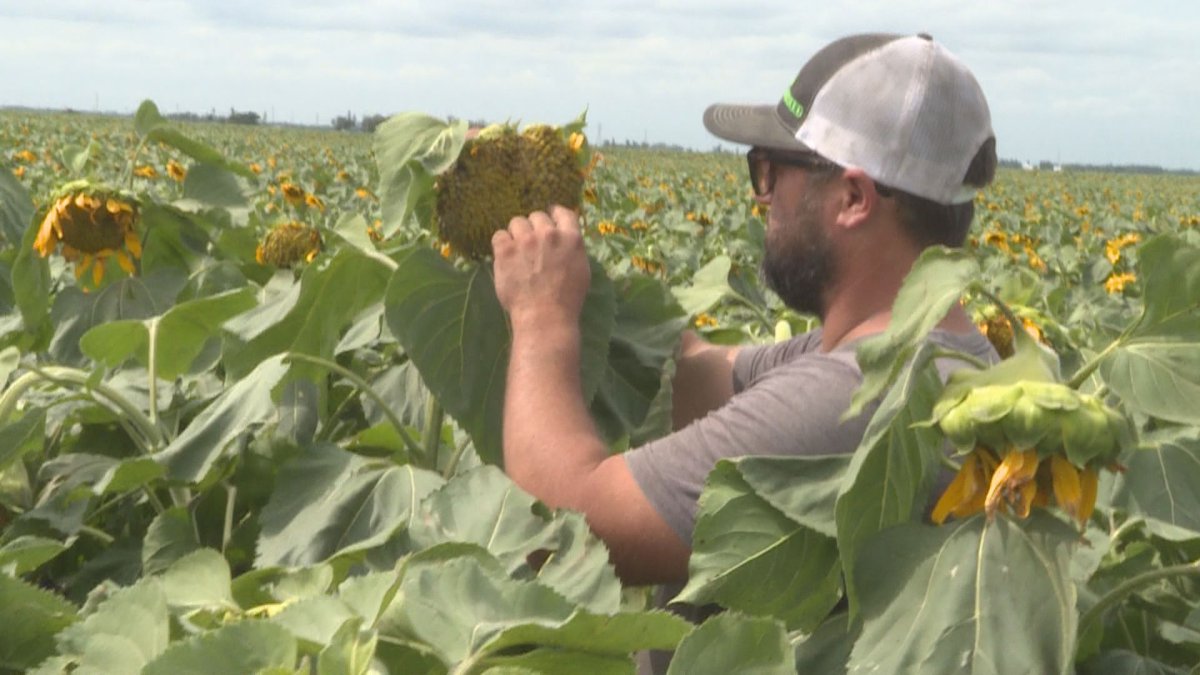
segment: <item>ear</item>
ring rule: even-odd
[[[839,185],[841,186],[838,216],[836,221],[838,226],[849,229],[860,227],[869,220],[879,208],[882,198],[877,189],[876,182],[861,169],[850,167],[843,171]]]

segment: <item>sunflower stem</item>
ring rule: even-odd
[[[1078,389],[1087,379],[1111,353],[1124,344],[1124,335],[1114,340],[1101,352],[1096,356],[1089,360],[1066,384],[1073,389]]]
[[[470,441],[469,438],[461,443],[455,448],[442,472],[443,477],[448,479],[454,476],[461,459],[465,452],[466,448]]]
[[[101,382],[91,382],[90,374],[79,369],[57,366],[42,368],[27,366],[30,371],[13,382],[0,398],[0,422],[6,420],[23,394],[33,386],[43,381],[61,386],[72,385],[82,387],[94,401],[100,402],[96,395],[100,395],[115,407],[140,433],[146,445],[147,454],[159,448],[163,442],[163,437],[157,426],[150,421],[143,412],[131,403],[120,393]]]
[[[149,373],[148,384],[149,406],[149,419],[151,424],[157,427],[158,423],[157,404],[157,334],[160,318],[156,317],[148,322],[148,369]]]
[[[427,459],[424,454],[424,450],[408,433],[405,427],[392,411],[386,400],[377,392],[359,375],[335,362],[315,356],[293,352],[289,352],[285,357],[285,361],[299,361],[322,367],[334,372],[348,380],[379,405],[384,415],[394,427],[408,451],[410,461],[424,466]]]
[[[424,426],[422,443],[424,454],[430,464],[427,468],[437,472],[438,464],[438,456],[441,433],[444,421],[444,411],[437,398],[434,394],[430,393],[426,399]]]
[[[1094,622],[1100,620],[1102,616],[1108,609],[1122,601],[1126,596],[1143,587],[1162,580],[1180,576],[1200,575],[1200,559],[1188,563],[1171,566],[1147,572],[1126,580],[1104,596],[1081,617],[1079,624],[1081,634]]]

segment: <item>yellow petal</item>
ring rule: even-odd
[[[1037,495],[1037,486],[1036,481],[1031,480],[1021,484],[1016,488],[1016,492],[1013,496],[1014,507],[1017,515],[1022,518],[1027,518],[1030,512]]]
[[[92,276],[93,284],[98,285],[101,283],[105,272],[105,259],[101,258],[95,261],[92,267]]]
[[[964,461],[959,471],[939,499],[932,512],[931,519],[935,524],[942,524],[951,513],[969,498],[968,493],[972,485],[976,465],[978,461],[972,452]]]
[[[1053,488],[1056,502],[1064,511],[1074,519],[1079,520],[1082,501],[1082,492],[1079,471],[1071,462],[1061,455],[1054,455],[1050,462],[1053,479]]]
[[[1023,504],[1026,498],[1031,502],[1036,492],[1036,485],[1027,495],[1021,492],[1022,486],[1033,481],[1038,463],[1036,449],[1022,450],[1013,449],[1008,452],[993,475],[985,502],[985,509],[990,517],[1009,502],[1019,502]]]
[[[135,232],[131,231],[127,231],[125,235],[125,246],[133,257],[137,258],[141,258],[142,254],[142,247],[140,243],[140,240]]]
[[[137,272],[133,262],[127,253],[123,250],[116,250],[116,258],[119,266],[128,274],[133,275]]]
[[[85,254],[82,259],[75,265],[74,272],[76,280],[82,279],[81,278],[93,261],[92,256]]]

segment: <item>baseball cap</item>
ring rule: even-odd
[[[962,181],[982,144],[994,137],[988,105],[979,84],[963,62],[927,35],[864,34],[840,38],[820,50],[804,65],[778,105],[714,104],[704,112],[704,124],[713,135],[736,143],[780,149],[812,151],[840,165],[858,167],[880,183],[944,204],[961,203],[972,200],[977,188]]]

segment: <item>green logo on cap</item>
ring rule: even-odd
[[[798,119],[803,117],[805,110],[804,105],[794,98],[790,89],[784,93],[783,101],[788,110]]]

